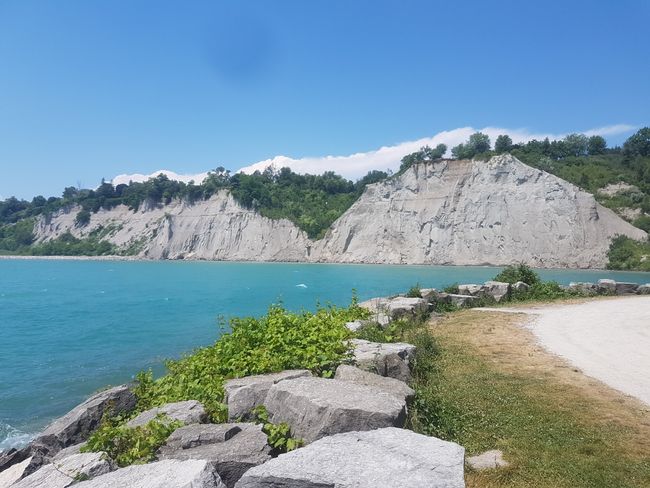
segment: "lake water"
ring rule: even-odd
[[[271,303],[282,301],[289,310],[314,309],[317,302],[346,305],[354,288],[361,299],[402,292],[417,282],[424,287],[441,287],[454,283],[475,283],[491,279],[499,268],[468,267],[234,263],[22,260],[0,260],[0,449],[25,442],[51,419],[64,413],[100,387],[128,382],[137,371],[151,367],[160,370],[163,358],[176,357],[198,346],[212,343],[218,336],[218,316],[262,315]],[[544,270],[539,273],[545,278],[565,283],[572,281],[592,281],[607,277],[621,281],[650,282],[650,274],[601,271]]]

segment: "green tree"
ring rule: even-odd
[[[562,142],[563,144],[563,148],[564,156],[573,156],[578,157],[587,155],[588,147],[588,139],[585,135],[581,134],[573,133],[575,134],[570,134],[565,137]]]
[[[513,143],[511,138],[507,135],[499,135],[495,142],[495,151],[498,155],[509,151],[512,147]]]
[[[595,135],[588,138],[588,146],[587,150],[589,155],[595,155],[604,154],[607,147],[606,141],[603,137],[598,135]]]
[[[630,156],[650,156],[650,127],[644,127],[628,138],[625,142],[623,148],[625,155]]]

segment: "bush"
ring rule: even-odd
[[[415,285],[410,288],[406,294],[406,297],[413,298],[421,298],[421,289],[419,283],[416,283]]]
[[[271,446],[272,450],[271,454],[275,456],[297,449],[303,445],[303,440],[292,437],[289,425],[285,422],[278,424],[274,424],[269,421],[267,410],[262,404],[253,410],[255,424],[262,424],[262,430],[267,436],[267,443]]]
[[[138,398],[138,409],[143,410],[166,403],[192,399],[202,402],[215,422],[224,421],[227,413],[223,403],[223,384],[226,379],[281,371],[288,369],[308,369],[320,376],[331,377],[339,364],[350,357],[352,333],[343,325],[349,321],[368,317],[368,312],[356,305],[356,298],[349,308],[326,307],[317,309],[316,313],[306,312],[292,313],[277,305],[271,306],[267,314],[260,318],[235,318],[230,321],[231,332],[225,334],[212,346],[203,348],[180,360],[167,362],[168,374],[154,381],[151,372],[142,372],[137,377],[136,394]]]
[[[90,221],[91,217],[91,215],[89,211],[85,209],[79,211],[76,216],[75,219],[75,225],[79,227],[83,227],[87,225]]]
[[[633,270],[650,271],[650,242],[637,241],[626,236],[616,236],[612,241],[607,255],[608,261],[607,269],[626,270]]]
[[[514,266],[508,266],[493,278],[493,280],[512,284],[520,281],[532,286],[540,283],[541,281],[539,275],[527,265],[521,263]]]
[[[121,467],[133,464],[142,464],[154,460],[156,451],[164,444],[171,433],[183,425],[181,421],[174,421],[161,416],[142,426],[130,428],[122,424],[124,418],[112,418],[105,417],[101,425],[89,438],[86,445],[81,448],[81,452],[94,452],[103,451]]]

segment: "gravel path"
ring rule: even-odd
[[[650,295],[640,297],[629,297],[568,305],[555,305],[531,308],[515,309],[484,309],[497,311],[527,313],[535,316],[528,325],[544,347],[553,353],[563,357],[587,375],[591,376],[622,392],[635,397],[650,405]]]

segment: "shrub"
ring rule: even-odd
[[[410,288],[406,294],[406,297],[413,298],[421,298],[421,289],[419,283],[416,283],[415,285]]]
[[[89,438],[86,445],[81,448],[81,452],[94,452],[103,451],[121,467],[133,464],[142,464],[152,461],[158,448],[164,444],[171,433],[184,424],[178,420],[173,421],[164,417],[159,417],[142,426],[130,428],[122,424],[124,419],[120,417],[114,418],[105,417],[100,426]]]
[[[459,292],[459,287],[458,283],[454,283],[456,284],[448,285],[447,287],[443,288],[443,292],[445,293],[454,294],[458,294]]]
[[[512,284],[520,281],[532,286],[541,282],[539,275],[532,269],[528,266],[522,263],[512,266],[508,266],[493,278],[496,281],[508,283]]]
[[[262,424],[262,430],[267,436],[267,443],[272,447],[272,455],[276,456],[296,449],[303,445],[303,440],[292,437],[289,425],[284,422],[278,424],[274,424],[269,421],[267,410],[262,404],[253,410],[255,424]]]
[[[79,211],[76,216],[75,219],[75,225],[79,227],[83,227],[87,225],[90,221],[91,215],[89,211],[85,209]]]
[[[308,369],[317,375],[331,377],[339,364],[350,357],[352,333],[345,326],[345,322],[368,317],[368,312],[356,305],[356,298],[349,308],[325,307],[314,312],[292,313],[277,305],[271,306],[267,314],[260,318],[235,318],[230,321],[231,331],[225,334],[212,346],[199,349],[192,354],[179,360],[167,362],[168,374],[154,381],[151,372],[142,372],[137,377],[136,394],[138,398],[138,409],[143,410],[166,403],[193,399],[202,402],[214,422],[225,421],[226,409],[223,403],[223,384],[226,379],[281,371],[287,369]]]

